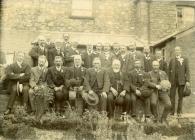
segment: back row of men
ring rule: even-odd
[[[18,54],[16,62],[8,67],[7,76],[12,84],[10,99],[8,103],[8,110],[4,113],[6,114],[10,113],[16,96],[17,96],[17,84],[22,85],[23,101],[25,106],[30,98],[32,111],[34,111],[33,106],[33,96],[40,86],[46,83],[54,92],[55,107],[57,112],[63,112],[63,107],[64,101],[69,100],[71,106],[75,106],[75,100],[69,97],[70,96],[69,92],[73,90],[79,94],[79,97],[83,98],[84,109],[91,105],[85,103],[87,100],[82,93],[83,90],[90,95],[95,93],[99,99],[98,109],[101,111],[107,111],[109,117],[113,117],[113,112],[116,99],[122,99],[123,112],[126,112],[135,118],[137,117],[136,104],[137,98],[144,102],[144,109],[146,118],[150,118],[150,113],[151,111],[156,121],[159,120],[157,105],[157,101],[161,99],[165,106],[164,112],[161,117],[161,121],[165,121],[168,114],[171,113],[173,116],[175,112],[175,100],[176,90],[177,88],[179,97],[178,102],[177,113],[179,116],[182,112],[183,93],[185,85],[190,86],[190,79],[188,59],[182,56],[182,52],[180,47],[175,47],[175,57],[171,59],[168,67],[167,64],[163,59],[161,50],[156,51],[156,55],[154,56],[150,54],[149,48],[144,49],[144,54],[137,52],[134,45],[129,46],[129,52],[126,46],[120,45],[116,43],[113,46],[113,52],[111,52],[111,48],[109,44],[105,44],[102,46],[99,42],[96,46],[95,52],[92,45],[88,45],[85,53],[80,54],[77,48],[77,42],[70,43],[65,40],[65,47],[61,47],[62,42],[56,41],[53,46],[46,45],[44,38],[40,37],[37,43],[29,53],[33,60],[35,67],[31,69],[28,65],[23,63],[23,53]],[[163,80],[169,80],[171,84],[170,96],[167,90],[163,90],[159,83]],[[151,92],[151,94],[145,95],[142,91],[143,87],[147,87]],[[48,60],[49,70],[44,66]],[[64,39],[68,38],[66,35]]]

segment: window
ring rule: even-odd
[[[76,18],[93,18],[93,0],[72,0],[72,6],[71,17]]]

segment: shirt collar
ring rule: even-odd
[[[61,66],[59,67],[56,66],[57,71],[60,71],[62,67]]]
[[[16,61],[17,64],[21,69],[22,65],[23,62]]]

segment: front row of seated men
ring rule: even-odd
[[[81,98],[83,102],[81,109],[92,108],[102,111],[108,111],[108,118],[112,118],[114,114],[114,109],[117,101],[122,107],[122,110],[136,119],[138,117],[137,104],[138,98],[143,104],[145,118],[150,118],[152,113],[155,121],[159,121],[157,102],[161,99],[165,106],[161,121],[166,121],[166,118],[171,108],[171,104],[168,92],[168,90],[163,90],[159,83],[163,80],[167,80],[167,74],[163,71],[159,70],[159,61],[153,61],[153,70],[148,73],[144,72],[141,67],[141,60],[135,60],[135,67],[133,71],[126,73],[121,72],[121,64],[118,59],[114,59],[112,63],[112,67],[108,69],[103,69],[99,57],[93,59],[93,67],[88,69],[82,66],[82,60],[80,55],[75,55],[74,60],[74,66],[69,68],[64,67],[62,57],[56,55],[54,62],[55,65],[48,69],[45,65],[46,61],[47,61],[45,56],[39,56],[38,61],[38,66],[34,67],[31,69],[29,65],[23,63],[24,57],[24,53],[20,52],[17,56],[16,62],[12,64],[8,67],[7,75],[10,81],[10,97],[5,115],[11,113],[16,96],[22,96],[23,106],[27,109],[28,100],[30,103],[31,111],[35,112],[35,93],[41,88],[47,87],[53,91],[54,105],[56,113],[60,114],[63,113],[65,105],[69,104],[71,108],[75,108],[76,104],[75,102],[76,98]],[[95,97],[89,104],[88,96]]]

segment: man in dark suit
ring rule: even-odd
[[[152,63],[155,59],[155,58],[150,52],[150,48],[149,47],[145,47],[144,50],[144,68],[145,72],[148,72],[152,70]]]
[[[168,73],[168,69],[167,62],[163,59],[162,52],[161,50],[156,50],[155,53],[156,59],[159,63],[160,65],[159,69],[166,72],[167,73]]]
[[[10,87],[10,95],[6,112],[5,113],[5,114],[9,114],[10,113],[15,101],[17,95],[20,96],[22,96],[22,104],[24,107],[26,109],[28,101],[29,82],[30,76],[30,67],[29,65],[24,63],[24,53],[20,52],[16,54],[16,62],[15,62],[8,67],[7,72],[7,77],[9,81]]]
[[[64,101],[67,100],[68,100],[68,92],[66,82],[66,77],[68,70],[63,65],[63,61],[61,56],[56,56],[54,60],[54,62],[55,66],[53,66],[48,69],[47,78],[47,83],[49,87],[50,88],[54,90],[54,98],[56,110],[58,114],[62,113],[64,110]]]
[[[96,54],[95,54],[93,49],[93,45],[89,44],[88,43],[86,52],[82,55],[83,62],[84,64],[82,65],[86,68],[91,68],[94,66],[92,64],[93,60],[96,56]]]
[[[163,103],[164,107],[164,110],[162,116],[161,115],[160,120],[163,124],[165,122],[166,124],[167,115],[170,113],[171,109],[171,103],[169,95],[169,90],[167,89],[162,89],[160,82],[163,80],[168,80],[168,78],[167,74],[163,71],[159,69],[160,65],[158,61],[153,61],[152,64],[153,70],[149,72],[149,87],[153,89],[153,92],[151,96],[151,106],[152,112],[154,116],[155,120],[153,121],[159,121],[157,105],[157,101],[159,100]]]
[[[72,41],[71,46],[67,47],[64,51],[66,52],[64,52],[65,58],[65,66],[68,67],[74,66],[74,55],[76,55],[80,54],[80,53],[77,47],[78,46],[78,42],[73,42]]]
[[[114,59],[114,56],[112,52],[111,53],[111,48],[110,44],[106,43],[105,45],[104,43],[103,52],[99,55],[100,61],[101,59],[101,64],[104,69],[107,69],[111,67],[113,59]]]
[[[113,117],[114,113],[115,103],[114,104],[114,99],[116,100],[120,98],[122,98],[123,99],[121,103],[120,104],[122,107],[123,113],[129,113],[130,109],[130,97],[129,88],[128,84],[129,84],[126,80],[125,74],[121,72],[121,64],[120,60],[116,59],[114,59],[112,63],[112,69],[111,67],[108,71],[110,82],[110,92],[108,94],[108,101],[107,105],[108,111],[108,115],[109,117]]]
[[[45,43],[46,40],[44,36],[40,36],[39,35],[37,44],[34,45],[30,51],[29,54],[31,57],[33,61],[33,66],[37,66],[38,64],[38,57],[41,55],[45,55],[47,57],[48,56],[48,52],[46,46],[46,41]]]
[[[124,60],[125,58],[125,61],[123,65],[122,70],[123,72],[128,73],[128,72],[133,70],[134,68],[134,64],[135,60],[139,59],[141,62],[141,67],[143,70],[144,64],[144,57],[142,53],[136,50],[136,47],[134,43],[132,43],[128,46],[129,48],[129,53],[125,56]]]
[[[101,68],[101,60],[98,58],[94,58],[93,63],[94,68],[89,68],[86,72],[86,83],[85,88],[86,86],[86,91],[90,94],[94,92],[99,96],[99,102],[98,107],[100,111],[106,111],[107,109],[107,95],[109,91],[110,85],[109,77],[107,71]]]
[[[71,91],[72,93],[72,94],[76,94],[75,98],[72,99],[69,97],[69,99],[70,105],[73,107],[77,107],[75,106],[76,98],[77,98],[81,99],[81,92],[83,91],[85,79],[86,72],[86,68],[81,65],[82,64],[82,60],[80,55],[75,55],[74,58],[74,66],[69,68],[67,79],[67,85],[69,90],[69,93]],[[81,106],[79,106],[79,109],[83,111],[84,109],[84,103],[82,99],[82,102]],[[70,97],[71,92],[69,94]]]
[[[172,113],[170,114],[174,115],[175,111],[175,101],[176,91],[178,88],[178,103],[177,112],[178,116],[180,116],[182,112],[183,94],[184,89],[185,85],[189,87],[190,85],[190,76],[189,63],[187,58],[183,56],[182,57],[182,52],[181,48],[177,46],[176,48],[175,46],[175,57],[170,60],[168,74],[169,72],[169,79],[171,83],[172,86],[171,87],[170,95],[172,106]]]
[[[96,46],[95,52],[94,52],[96,57],[100,57],[99,56],[102,52],[102,47],[103,47],[102,43],[98,42]]]
[[[61,45],[62,41],[58,39],[58,40],[55,41],[55,47],[54,48],[49,50],[48,53],[48,63],[49,67],[54,66],[54,62],[55,56],[61,56],[63,59],[64,61],[64,56],[65,56],[63,51],[61,49]]]
[[[131,71],[128,75],[130,83],[131,99],[130,97],[132,105],[131,112],[132,117],[136,119],[137,121],[137,110],[136,101],[139,99],[144,103],[143,108],[144,106],[144,110],[146,121],[150,116],[150,96],[145,97],[143,93],[141,91],[142,86],[147,85],[147,80],[148,76],[147,73],[145,73],[141,67],[141,61],[139,60],[135,60],[134,65],[135,66],[134,70]]]
[[[47,87],[46,82],[46,78],[47,70],[46,65],[45,67],[46,61],[47,61],[45,56],[39,56],[38,61],[38,66],[32,68],[31,70],[31,74],[29,84],[30,84],[29,95],[29,99],[31,107],[32,113],[36,112],[35,111],[35,95],[38,91],[41,88],[45,88]],[[43,92],[42,94],[44,94]]]

